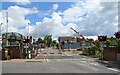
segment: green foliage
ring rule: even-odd
[[[88,41],[92,41],[93,43],[94,39],[89,39],[87,38]]]
[[[111,45],[112,41],[110,40],[106,41],[108,42],[104,42],[104,44],[107,46],[105,47],[109,47]]]
[[[89,48],[86,47],[83,48],[84,50]]]
[[[40,38],[38,38],[37,42],[38,44],[43,43],[45,42]]]
[[[97,49],[93,46],[90,46],[83,48],[83,51],[87,52],[86,53],[86,55],[97,55],[101,52],[99,50],[95,50]]]
[[[47,35],[47,36],[44,37],[45,42],[46,40],[46,45],[49,47],[53,46],[52,45],[52,37]]]
[[[60,48],[60,44],[58,43],[57,42],[56,46],[59,50]]]
[[[52,46],[56,46],[57,44],[56,40],[53,40],[52,42]]]
[[[120,47],[120,40],[117,40],[117,45],[115,46]]]
[[[82,45],[83,43],[81,40],[80,42],[80,46],[84,46]]]
[[[92,46],[88,46],[88,51],[89,55],[95,55],[95,48]]]
[[[2,46],[6,46],[6,39],[2,41]]]
[[[95,41],[94,43],[99,49],[101,46],[99,41]]]
[[[95,53],[95,55],[98,55],[100,52],[100,50],[96,50]]]
[[[73,52],[71,53],[80,53],[77,51]]]

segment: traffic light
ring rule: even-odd
[[[98,36],[98,40],[101,41],[102,41],[102,36]]]
[[[106,41],[107,37],[108,36],[98,36],[98,40],[101,41]]]
[[[120,31],[118,32],[117,32],[113,35],[117,36],[115,37],[119,39],[120,37]]]
[[[26,44],[29,43],[30,43],[30,39],[22,39],[22,43]]]

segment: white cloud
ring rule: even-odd
[[[77,30],[83,35],[88,37],[89,38],[97,39],[97,35],[102,35],[115,36],[113,35],[117,28],[117,18],[116,20],[117,14],[117,3],[102,3],[98,1],[94,2],[92,2],[88,0],[89,1],[84,2],[80,2],[76,3],[69,8],[67,9],[63,12],[55,12],[50,16],[53,18],[49,18],[45,17],[42,22],[37,22],[35,26],[32,28],[35,28],[35,30],[33,30],[33,34],[35,33],[42,37],[46,35],[51,35],[51,34],[55,36],[78,36],[75,32],[71,31],[70,27],[72,27]],[[87,14],[85,17],[84,14],[87,13]],[[82,21],[81,23],[76,23],[79,22]],[[59,15],[63,15],[63,17],[61,16]],[[67,25],[64,25],[65,24]]]
[[[98,38],[98,36],[85,36],[85,38],[97,40]]]
[[[58,8],[60,6],[57,4],[53,4],[53,7],[46,12],[48,13],[45,13],[45,16],[53,14]]]
[[[70,22],[76,23],[77,25],[76,29],[82,34],[86,36],[104,35],[115,36],[113,35],[114,33],[117,29],[117,18],[116,20],[117,14],[117,1],[116,3],[106,2],[92,1],[88,0],[85,2],[80,2],[74,4],[74,6],[73,4],[71,8],[69,8],[62,13],[63,17],[62,21],[64,22],[62,23],[67,22],[69,23]],[[87,15],[85,16],[82,15],[84,14],[87,13]],[[80,22],[81,20],[81,23],[77,23],[75,22]],[[76,20],[80,18],[81,18],[80,20]],[[81,16],[83,17],[80,17]]]
[[[79,36],[71,30],[70,27],[72,27],[80,32],[81,34],[86,36],[86,38],[91,38],[96,39],[96,36],[99,35],[106,35],[113,36],[114,33],[117,29],[117,3],[102,3],[98,1],[99,2],[92,2],[89,0],[85,2],[78,2],[74,4],[69,8],[65,10],[62,12],[55,12],[58,8],[59,5],[58,4],[54,4],[52,8],[51,7],[50,12],[52,13],[47,13],[52,16],[50,17],[52,18],[44,17],[44,19],[42,21],[38,22],[36,22],[36,24],[32,26],[31,25],[29,29],[30,31],[30,35],[34,35],[36,37],[43,37],[46,35],[53,35],[54,39],[55,38],[59,36]],[[31,9],[18,7],[19,6],[12,6],[8,8],[9,14],[9,19],[10,31],[15,31],[20,32],[26,35],[28,35],[28,27],[27,23],[31,21],[29,19],[25,19],[25,16],[29,14],[38,13],[37,9],[35,8]],[[26,28],[21,30],[17,29],[19,26],[23,26],[22,25],[26,26]],[[2,15],[5,16],[5,14],[6,10],[3,10],[0,14],[4,14]],[[0,21],[5,21],[5,17],[4,16]],[[51,10],[52,9],[54,9],[54,11],[53,11],[51,12]],[[4,25],[3,28],[5,29]],[[21,10],[23,11],[18,11]],[[80,22],[82,23],[77,23]],[[17,16],[18,15],[20,16]],[[63,16],[60,16],[61,15]]]
[[[113,25],[118,21],[116,20],[115,19],[117,15],[117,3],[100,3],[100,8],[98,9],[95,10],[97,11],[93,11],[89,12],[88,16],[86,17],[84,22],[80,24],[85,30],[81,30],[79,31],[83,34],[88,35],[90,36],[91,35],[104,35],[115,36],[113,35],[116,30],[117,26]],[[80,29],[80,27],[78,28]],[[107,9],[108,8],[110,9]]]
[[[26,26],[29,24],[27,23],[31,21],[27,19],[25,19],[25,17],[26,15],[36,13],[38,12],[37,9],[33,8],[29,9],[30,8],[24,8],[17,6],[11,6],[6,10],[4,10],[0,11],[0,14],[3,16],[0,17],[0,21],[4,23],[2,26],[2,31],[5,32],[6,32],[6,12],[8,12],[8,20],[9,20],[8,24],[8,28],[9,30],[7,31],[12,32],[16,32],[25,33],[27,32],[20,31],[18,28],[21,26]]]
[[[15,2],[19,5],[27,5],[31,3],[30,0],[13,0],[13,2]]]
[[[36,30],[33,30],[31,34],[36,34],[39,38],[39,36],[44,37],[46,35],[53,35],[53,37],[64,36],[69,36],[73,34],[70,32],[70,28],[71,26],[75,28],[76,28],[76,24],[74,24],[70,23],[65,26],[62,24],[62,18],[58,13],[54,12],[51,16],[53,18],[49,18],[45,17],[42,22],[37,22],[35,26],[34,24],[33,28]]]
[[[59,6],[58,4],[54,4],[52,9],[55,10],[57,10]]]

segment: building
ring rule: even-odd
[[[58,40],[60,44],[61,49],[76,49],[85,47],[89,45],[87,42],[84,42],[84,46],[81,46],[80,40],[81,42],[81,40],[76,39],[78,38],[72,37],[59,37]]]
[[[60,42],[64,42],[62,41],[67,42],[77,42],[76,38],[74,37],[59,37],[58,40]]]
[[[20,40],[26,37],[22,35],[22,34],[14,32],[10,32],[8,33],[4,33],[2,36],[2,48],[3,46],[2,53],[2,59],[7,59],[8,57],[12,59],[17,58],[23,58],[24,56],[24,46],[22,44],[22,40]]]

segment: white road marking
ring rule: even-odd
[[[120,71],[117,69],[111,68],[107,68],[110,70],[118,72]]]
[[[91,65],[95,65],[96,66],[101,65],[97,63],[90,63]]]
[[[76,64],[81,65],[88,68],[98,71],[98,69],[93,67],[91,67],[85,64],[79,63]]]

